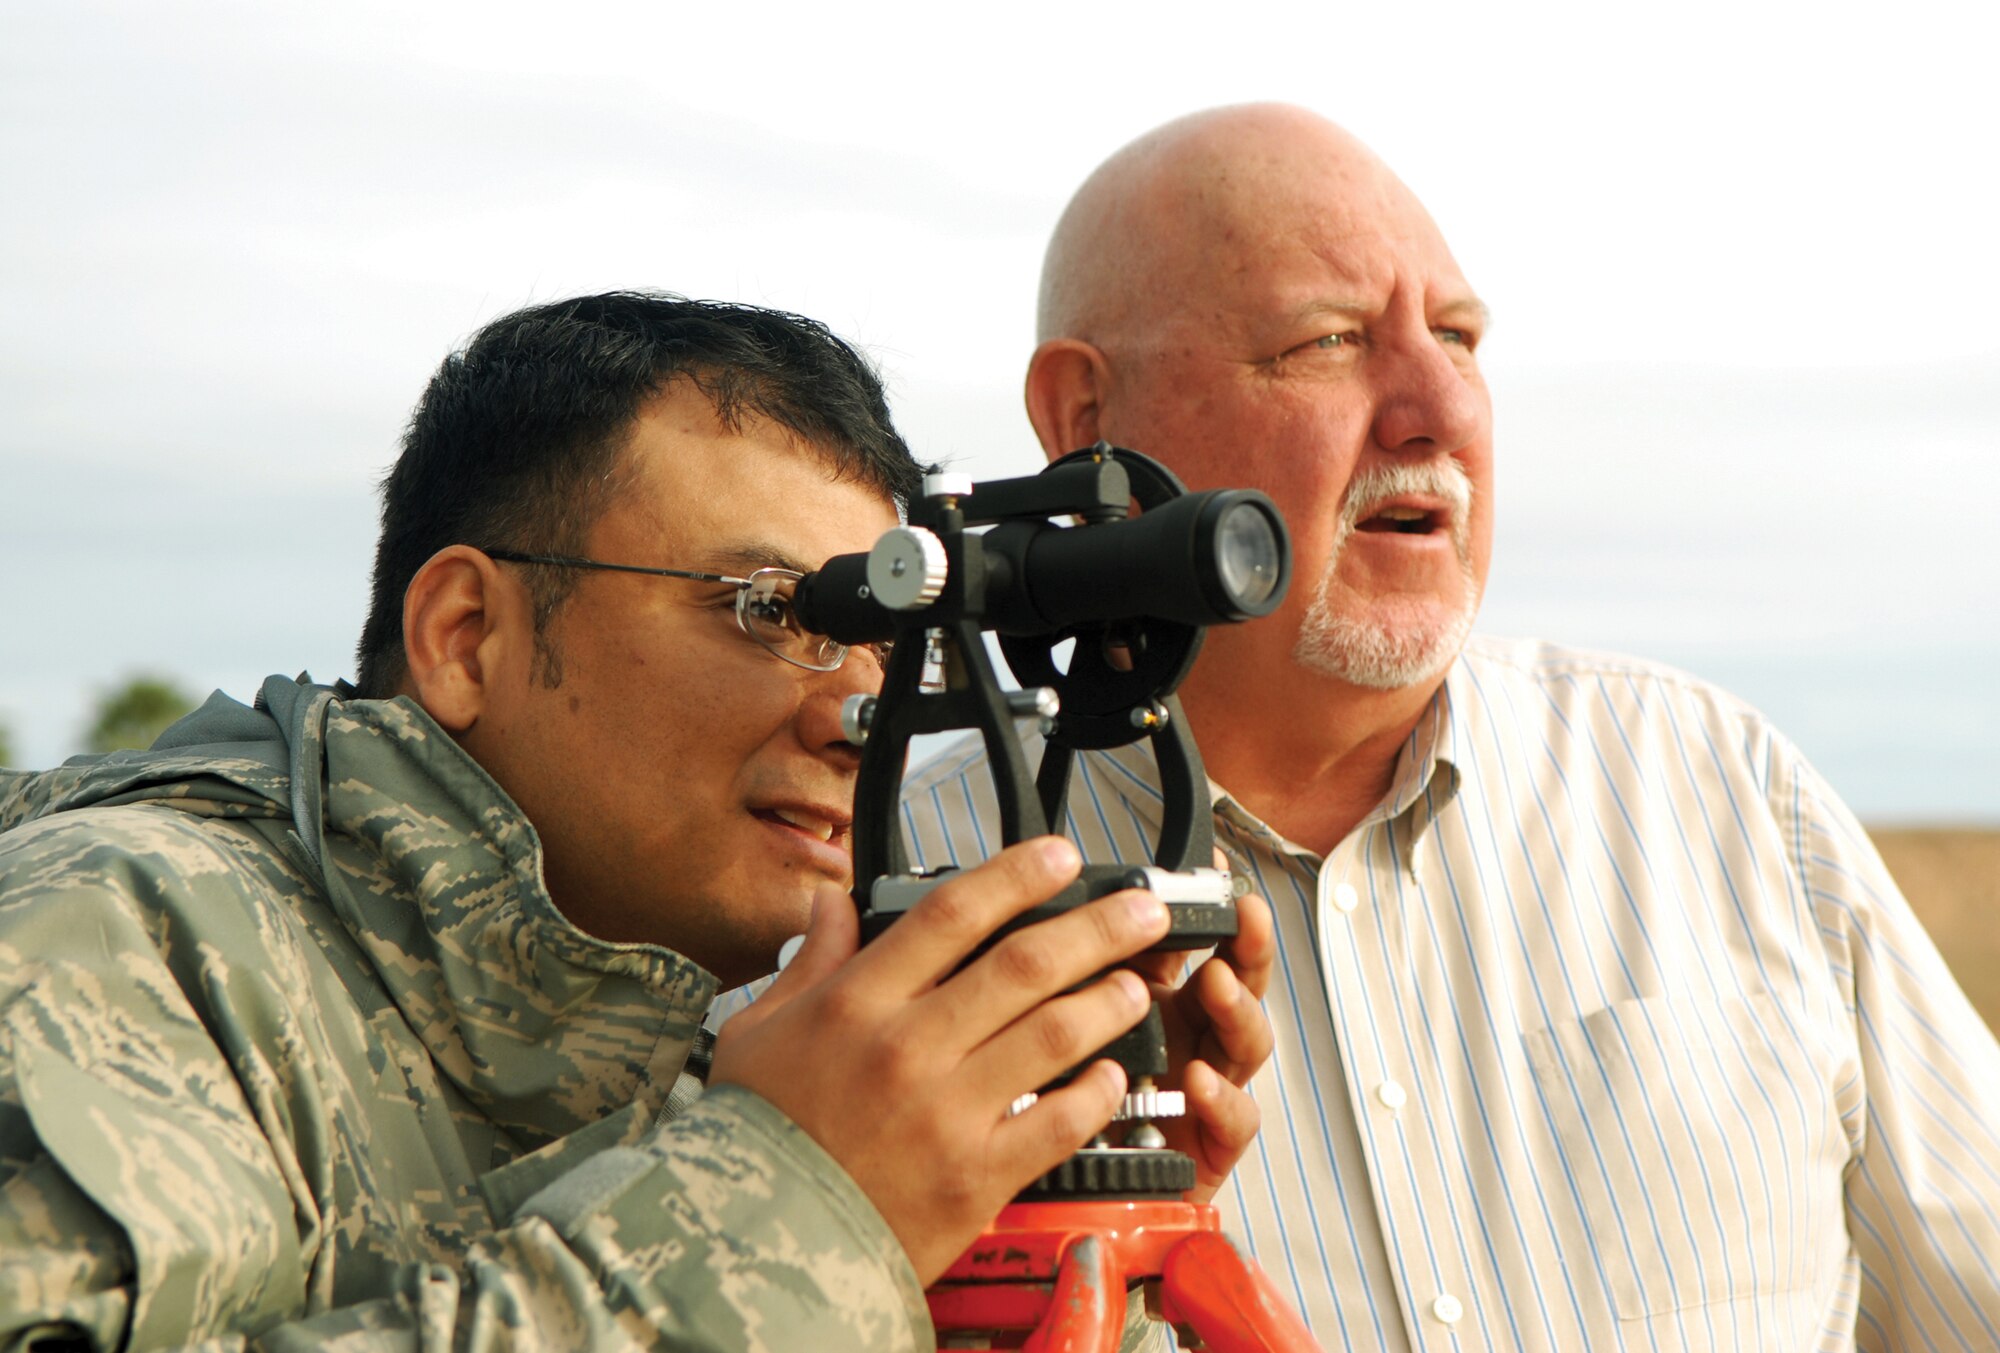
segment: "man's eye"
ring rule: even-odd
[[[1358,336],[1350,332],[1336,332],[1322,335],[1300,343],[1280,353],[1278,360],[1318,351],[1328,351],[1348,349],[1357,346]]]
[[[1475,347],[1477,342],[1476,336],[1469,330],[1459,328],[1443,327],[1432,330],[1441,342],[1463,346],[1469,350]]]

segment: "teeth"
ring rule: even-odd
[[[1393,521],[1415,521],[1424,519],[1428,514],[1424,511],[1417,509],[1405,507],[1390,507],[1383,509],[1375,515]]]
[[[773,815],[822,841],[830,840],[833,830],[831,823],[783,808],[773,808]]]

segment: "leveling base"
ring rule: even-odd
[[[1267,1275],[1222,1232],[1215,1208],[1176,1201],[1023,1202],[1008,1206],[927,1295],[941,1347],[1021,1348],[1033,1353],[1118,1353],[1130,1285],[1149,1282],[1148,1309],[1181,1332],[1183,1345],[1224,1353],[1317,1353],[1318,1346]]]

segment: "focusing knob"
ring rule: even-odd
[[[898,526],[882,535],[869,553],[866,566],[867,581],[877,603],[893,611],[915,610],[932,604],[941,594],[948,575],[948,562],[944,546],[936,535],[921,526]]]
[[[846,698],[841,707],[840,716],[842,730],[846,741],[857,746],[865,743],[879,704],[878,697],[864,694],[854,694]]]
[[[1164,1149],[1084,1148],[1033,1183],[1017,1197],[1024,1201],[1097,1197],[1143,1197],[1176,1198],[1195,1186],[1195,1164],[1192,1158],[1180,1152]]]

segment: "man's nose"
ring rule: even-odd
[[[1468,445],[1484,433],[1490,420],[1490,407],[1483,383],[1467,358],[1450,350],[1439,337],[1427,332],[1424,337],[1386,352],[1372,374],[1377,383],[1374,438],[1384,450],[1450,454]]]
[[[797,716],[798,735],[807,750],[826,758],[845,769],[858,769],[861,747],[848,741],[841,715],[844,704],[853,696],[879,694],[883,672],[870,649],[864,647],[851,648],[841,666],[830,672],[812,674],[806,681],[806,688]]]

